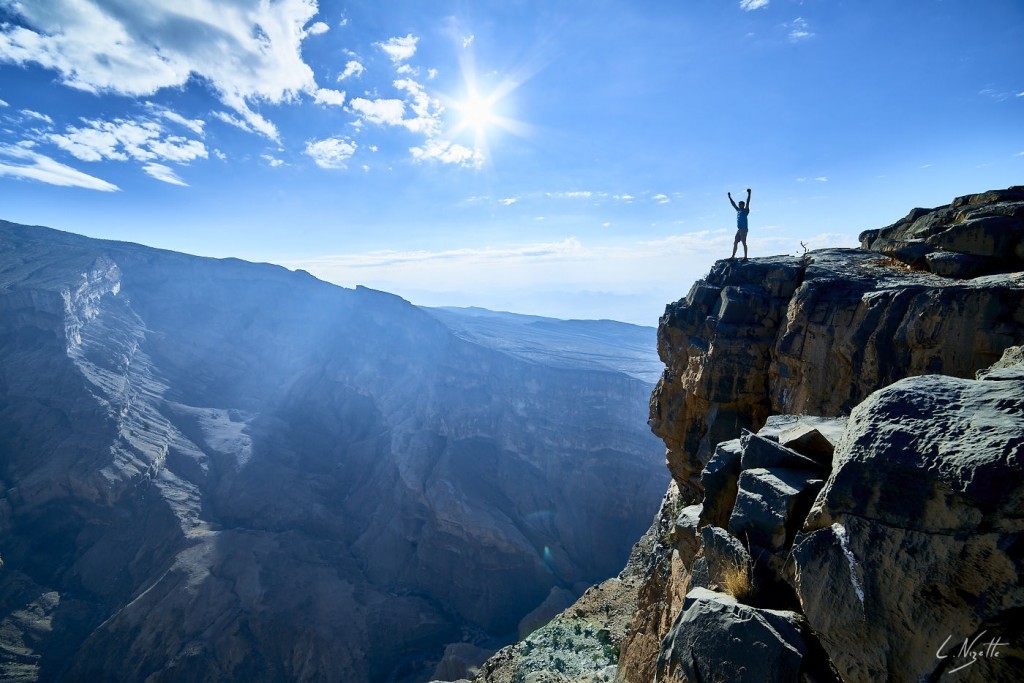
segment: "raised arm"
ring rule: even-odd
[[[750,208],[751,194],[751,189],[747,187],[747,194],[746,205],[745,207],[748,211]]]
[[[727,194],[730,202],[735,210],[739,211],[739,208],[731,196],[731,192],[728,192]]]

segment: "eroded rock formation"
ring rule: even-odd
[[[650,425],[664,441],[674,486],[655,521],[645,576],[637,591],[637,610],[620,647],[617,675],[626,682],[724,680],[929,681],[969,664],[978,680],[1016,681],[1024,670],[1023,593],[1018,577],[1024,574],[1024,428],[1024,380],[1020,345],[1024,339],[1024,268],[1020,246],[1024,188],[961,196],[945,208],[916,210],[892,227],[862,234],[865,249],[826,249],[804,255],[718,262],[684,299],[668,306],[659,326],[658,349],[666,369],[651,398]]]
[[[0,222],[0,671],[4,680],[392,680],[424,680],[450,643],[487,644],[514,637],[520,620],[558,590],[576,596],[588,585],[615,572],[647,525],[666,481],[656,441],[642,425],[650,383],[598,364],[527,360],[457,335],[437,318],[396,297],[362,288],[350,291],[274,266],[201,258]],[[455,648],[458,657],[479,656],[474,647]]]

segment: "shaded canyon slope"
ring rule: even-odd
[[[666,481],[659,447],[643,423],[651,382],[606,366],[527,359],[456,333],[438,318],[391,295],[361,288],[347,290],[277,266],[201,258],[0,221],[0,676],[6,680],[272,680],[423,681],[449,643],[489,644],[514,636],[521,618],[555,593],[572,594],[620,568],[634,539],[648,526]]]
[[[538,636],[528,638],[485,663],[477,682],[549,681],[882,681],[959,680],[1018,681],[1024,666],[1024,437],[1024,187],[962,196],[943,208],[917,209],[891,227],[862,234],[863,249],[823,249],[803,255],[719,261],[684,299],[668,305],[659,325],[658,348],[665,370],[650,400],[650,426],[663,439],[673,479],[658,515],[618,577],[593,588]],[[604,655],[584,660],[570,654],[596,638],[608,644]],[[615,609],[630,604],[628,616]]]

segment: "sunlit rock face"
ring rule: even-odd
[[[660,448],[644,423],[650,363],[629,350],[620,364],[594,361],[593,344],[568,331],[533,358],[504,335],[455,320],[470,313],[425,311],[380,291],[344,289],[274,266],[200,258],[0,222],[0,678],[30,680],[423,680],[451,643],[498,644],[556,589],[574,592],[617,571],[654,514],[666,481]],[[601,331],[606,349],[625,348],[615,336],[645,333],[622,325]],[[577,359],[568,361],[553,346],[571,345]]]

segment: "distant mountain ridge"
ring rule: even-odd
[[[423,308],[437,317],[461,337],[511,354],[519,358],[557,367],[569,367],[612,370],[655,384],[660,377],[663,367],[656,353],[656,328],[609,320],[562,320],[545,317],[493,311],[481,308]]]
[[[398,297],[364,288],[344,289],[277,266],[196,257],[124,243],[95,240],[46,228],[0,222],[0,645],[0,678],[12,680],[260,680],[425,681],[448,644],[494,645],[514,635],[520,619],[553,595],[577,592],[620,566],[633,540],[649,523],[665,481],[661,449],[643,424],[650,384],[600,364],[537,362],[558,355],[542,347],[532,361],[472,340]]]

